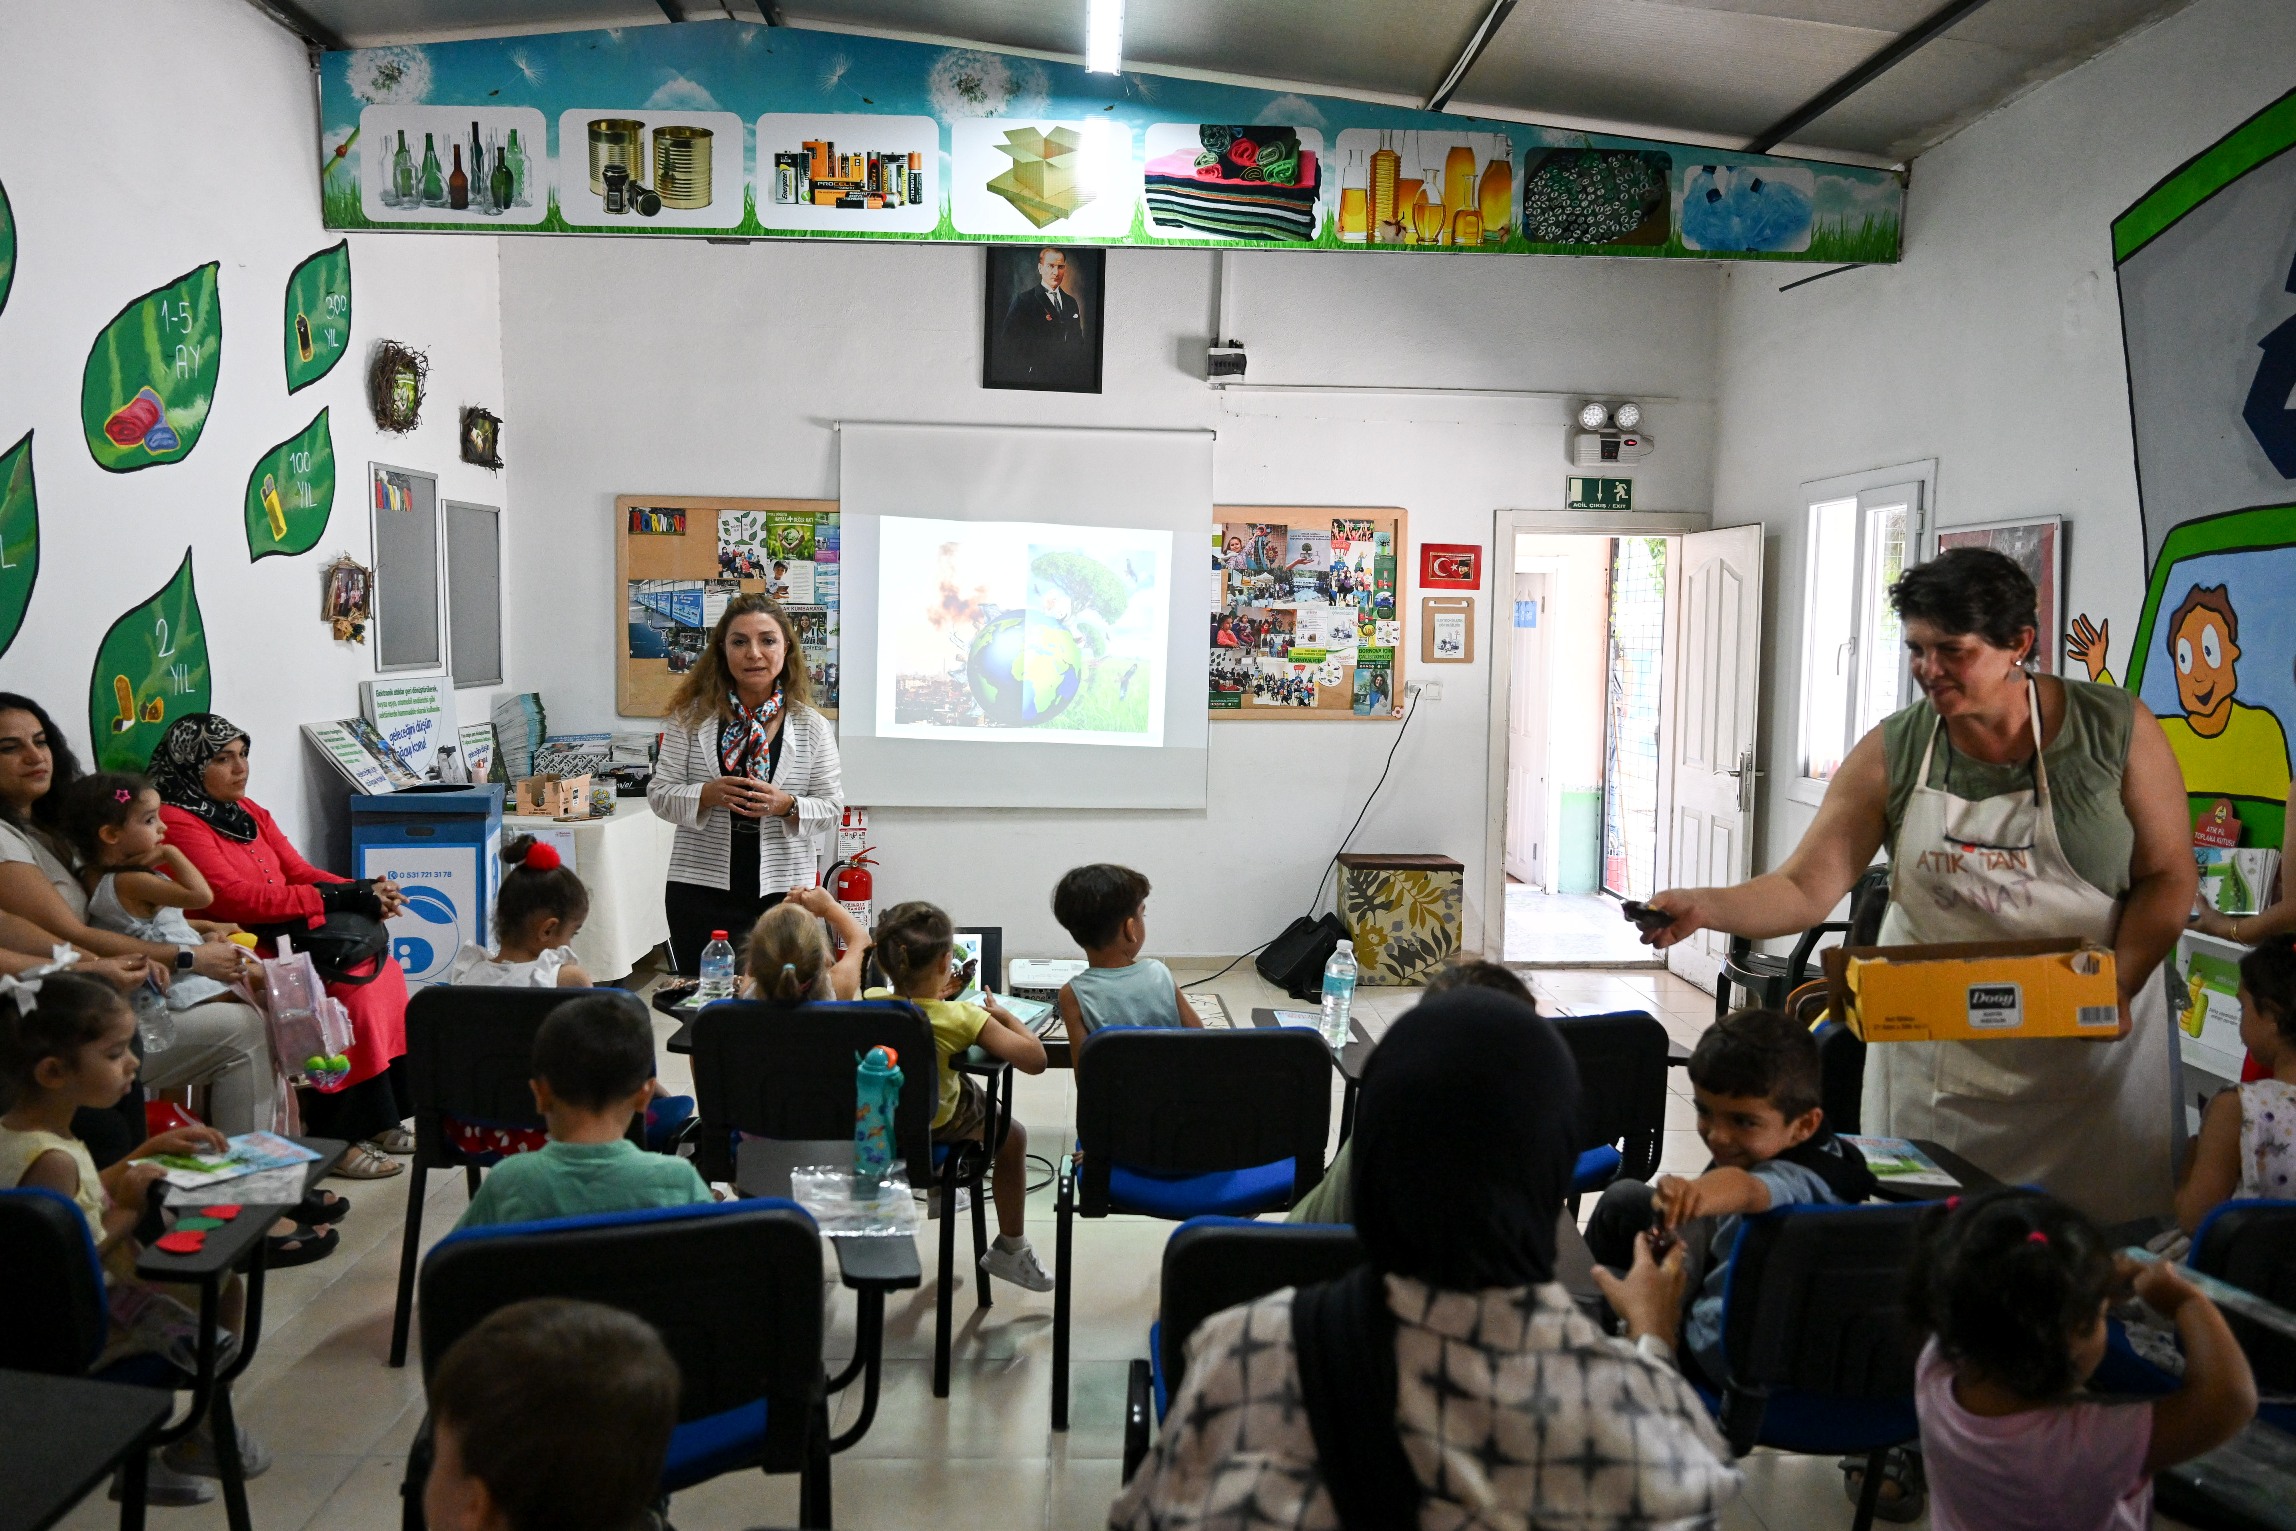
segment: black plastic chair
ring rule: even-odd
[[[1189,1219],[1173,1232],[1163,1253],[1157,1320],[1149,1328],[1149,1359],[1134,1359],[1129,1368],[1122,1476],[1128,1483],[1148,1451],[1154,1429],[1162,1422],[1185,1376],[1187,1344],[1204,1321],[1212,1315],[1283,1289],[1336,1278],[1363,1261],[1361,1246],[1351,1225],[1263,1223],[1247,1218],[1205,1217]]]
[[[433,1170],[463,1169],[471,1196],[477,1193],[483,1168],[502,1155],[474,1158],[461,1152],[443,1126],[447,1116],[497,1127],[543,1131],[545,1122],[535,1108],[530,1086],[534,1037],[546,1015],[570,999],[605,992],[637,1000],[620,990],[552,989],[434,985],[415,992],[408,1005],[406,1063],[416,1144],[411,1161],[388,1365],[403,1366],[407,1352],[428,1175]]]
[[[2296,1312],[2296,1200],[2242,1199],[2223,1203],[2208,1214],[2196,1231],[2188,1263],[2195,1270],[2249,1292],[2285,1310]],[[2296,1342],[2228,1309],[2224,1316],[2249,1360],[2260,1392],[2282,1395],[2296,1393]],[[2263,1404],[2258,1418],[2284,1431],[2296,1434],[2296,1404]]]
[[[633,1314],[655,1327],[681,1371],[678,1422],[660,1485],[665,1494],[744,1468],[800,1475],[800,1525],[819,1528],[831,1525],[830,1443],[823,1365],[823,1244],[811,1217],[787,1200],[753,1200],[484,1227],[454,1233],[432,1248],[421,1269],[422,1363],[427,1382],[452,1344],[493,1312],[527,1298],[556,1297],[595,1301]],[[411,1531],[422,1528],[421,1498],[431,1461],[427,1418],[408,1460],[402,1522]]]
[[[174,1424],[155,1431],[124,1460],[120,1523],[124,1531],[139,1531],[145,1523],[144,1495],[150,1451],[183,1438],[210,1411],[221,1429],[235,1428],[227,1388],[253,1354],[253,1328],[243,1341],[244,1355],[224,1365],[212,1359],[206,1375],[188,1375],[159,1355],[137,1355],[94,1370],[107,1339],[109,1322],[105,1276],[83,1213],[72,1199],[42,1188],[0,1189],[0,1369],[93,1379],[167,1391],[192,1389],[192,1409]],[[226,1480],[226,1491],[244,1505],[244,1479]],[[241,1464],[232,1452],[224,1468],[236,1475]],[[249,1313],[259,1313],[259,1287]]]
[[[1646,1012],[1630,1011],[1603,1015],[1553,1018],[1554,1025],[1573,1054],[1580,1083],[1581,1151],[1571,1186],[1569,1204],[1574,1213],[1581,1195],[1599,1191],[1619,1177],[1648,1181],[1655,1174],[1662,1150],[1668,1082],[1669,1037],[1663,1025]]]
[[[1733,935],[1717,974],[1714,1013],[1719,1020],[1731,1011],[1733,986],[1745,993],[1739,1004],[1781,1010],[1790,994],[1816,973],[1813,958],[1820,942],[1828,933],[1841,935],[1845,946],[1875,945],[1888,901],[1891,868],[1886,864],[1867,868],[1852,887],[1848,920],[1820,922],[1804,931],[1787,957],[1753,951],[1751,939]]]
[[[1074,1218],[1132,1212],[1179,1221],[1206,1215],[1245,1216],[1288,1208],[1321,1181],[1330,1124],[1333,1054],[1317,1032],[1300,1028],[1229,1030],[1109,1028],[1088,1037],[1076,1060],[1077,1126],[1075,1150],[1063,1158],[1058,1176],[1052,1399],[1053,1429],[1067,1430]]]
[[[850,1138],[854,1128],[857,1063],[873,1046],[889,1046],[899,1059],[904,1082],[895,1115],[895,1140],[913,1188],[939,1186],[941,1207],[934,1373],[934,1396],[949,1396],[953,1324],[956,1191],[970,1190],[977,1306],[992,1306],[990,1279],[978,1262],[987,1250],[985,1176],[1009,1124],[1009,1098],[991,1088],[992,1111],[982,1145],[934,1146],[930,1128],[938,1103],[936,1055],[929,1022],[915,1006],[900,1000],[812,1003],[791,1008],[739,999],[709,1005],[693,1020],[693,1064],[698,1114],[697,1164],[707,1180],[733,1180],[736,1134],[792,1141]]]
[[[1914,1373],[1920,1345],[1903,1303],[1906,1274],[1913,1260],[1915,1227],[1924,1205],[1851,1207],[1794,1205],[1744,1220],[1731,1257],[1722,1316],[1722,1343],[1730,1377],[1719,1393],[1700,1387],[1733,1451],[1741,1456],[1756,1445],[1818,1455],[1866,1454],[1867,1466],[1853,1531],[1871,1531],[1888,1449],[1918,1437]]]

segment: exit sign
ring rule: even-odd
[[[1627,477],[1574,477],[1570,482],[1570,492],[1564,501],[1564,510],[1635,510],[1635,481]]]
[[[1573,510],[1631,510],[1633,481],[1627,478],[1612,478],[1571,476],[1567,480],[1566,508]]]

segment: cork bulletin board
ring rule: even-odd
[[[1407,515],[1400,508],[1219,506],[1213,531],[1214,603],[1210,619],[1209,716],[1220,719],[1392,721],[1403,712],[1405,651],[1399,571],[1407,567]]]
[[[617,707],[625,717],[660,717],[728,601],[739,593],[764,592],[780,600],[796,625],[815,705],[829,717],[837,717],[840,642],[841,544],[837,501],[625,495],[616,499],[616,591],[623,608],[623,632],[618,641]]]

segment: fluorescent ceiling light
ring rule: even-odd
[[[1088,72],[1120,74],[1125,0],[1088,0],[1086,52],[1086,68]]]

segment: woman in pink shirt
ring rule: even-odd
[[[2113,1254],[2098,1227],[2072,1208],[2041,1193],[2011,1189],[1943,1202],[1925,1222],[1907,1297],[1909,1311],[1932,1332],[1919,1363],[1916,1392],[1933,1531],[2145,1531],[2152,1523],[2152,1474],[2201,1455],[2235,1435],[2256,1412],[2257,1394],[2249,1367],[2221,1314],[2171,1263],[2140,1264]],[[2106,1353],[2106,1306],[2131,1292],[2175,1323],[2187,1362],[2182,1388],[2155,1401],[2107,1403],[2084,1391]]]

